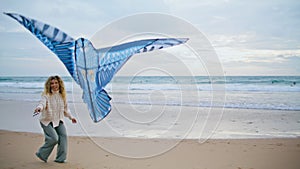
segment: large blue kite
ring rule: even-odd
[[[10,13],[3,13],[13,18],[26,28],[48,47],[51,51],[55,53],[64,64],[68,71],[76,82],[83,90],[83,101],[87,104],[91,118],[94,122],[98,122],[105,118],[111,110],[110,97],[104,89],[105,86],[110,82],[112,78],[118,71],[130,58],[134,54],[151,51],[185,43],[189,39],[185,38],[176,39],[172,38],[152,39],[140,40],[100,49],[95,49],[89,40],[82,38],[75,40],[57,28],[41,22],[18,14]]]

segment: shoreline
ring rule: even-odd
[[[280,169],[284,168],[293,169],[298,169],[300,166],[299,155],[300,157],[300,138],[253,139],[212,139],[206,140],[203,144],[194,139],[186,139],[179,142],[171,148],[167,150],[163,150],[151,156],[143,157],[146,153],[151,154],[153,149],[162,148],[168,144],[173,144],[175,140],[153,139],[125,138],[95,138],[91,138],[80,136],[68,136],[69,147],[67,163],[59,164],[54,162],[56,147],[53,151],[47,163],[42,162],[33,155],[36,151],[43,143],[43,134],[39,134],[24,132],[15,132],[0,130],[1,139],[0,144],[1,148],[0,163],[0,168],[6,169],[11,168],[49,169],[60,168],[64,169],[71,168],[90,169],[103,168],[120,169],[118,168],[131,169],[147,168],[152,169],[166,169],[171,168],[180,169],[185,168],[190,169],[194,168],[227,169],[267,169],[265,168]],[[140,149],[139,153],[145,154],[135,154],[135,157],[122,155],[122,152],[135,151],[135,149]],[[111,145],[116,149],[106,149],[95,144],[95,140],[103,145]]]
[[[74,106],[73,104],[69,105],[72,113],[78,120],[78,124],[72,124],[69,120],[65,118],[66,125],[69,136],[96,136],[114,138],[122,137],[145,138],[163,138],[194,139],[205,139],[209,138],[213,139],[220,138],[226,139],[235,138],[239,139],[262,138],[295,138],[300,137],[300,111],[261,110],[247,109],[231,109],[227,108],[221,109],[212,109],[195,107],[181,107],[167,106],[163,107],[157,106],[152,106],[150,111],[146,113],[136,111],[141,107],[134,105],[129,106],[125,104],[113,104],[113,111],[100,123],[93,123],[90,118],[85,103],[79,103]],[[39,123],[38,116],[32,117],[33,110],[37,103],[20,101],[0,101],[1,112],[0,125],[0,130],[17,131],[22,132],[43,133]]]
[[[286,137],[278,137],[280,136],[274,137],[253,137],[229,138],[231,137],[225,138],[206,138],[208,139],[191,138],[185,137],[187,138],[155,138],[137,137],[129,137],[123,136],[125,137],[117,136],[98,136],[80,135],[68,135],[68,137],[81,138],[86,138],[105,139],[127,139],[146,140],[175,140],[180,142],[185,140],[194,141],[204,140],[204,142],[207,140],[219,141],[226,140],[275,140],[280,139],[278,140],[293,139],[300,139],[300,136]],[[38,135],[44,136],[41,128],[41,132],[19,131],[10,130],[4,129],[0,129],[0,134],[1,132],[16,133],[21,133]]]

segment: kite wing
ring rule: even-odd
[[[74,55],[74,39],[58,29],[54,27],[36,20],[17,14],[11,13],[3,13],[11,17],[16,20],[22,25],[26,28],[42,42],[53,52],[55,53],[64,64],[67,69],[76,82],[78,83],[78,78],[76,72],[75,62]]]
[[[106,48],[98,49],[99,57],[100,57],[99,62],[99,67],[97,75],[97,82],[99,87],[102,88],[106,86],[111,80],[112,78],[125,63],[130,59],[132,55],[139,53],[145,52],[149,52],[155,50],[170,47],[184,43],[189,39],[186,38],[164,38],[160,39],[150,39],[135,41],[111,47]]]

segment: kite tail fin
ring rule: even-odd
[[[95,94],[96,98],[95,103],[94,119],[93,117],[94,122],[98,122],[105,118],[110,112],[111,111],[111,107],[110,102],[111,98],[108,94],[104,89],[100,89],[102,90],[97,90]]]
[[[110,101],[111,99],[110,97],[104,89],[99,89],[101,90],[96,90],[93,94],[89,95],[88,93],[90,93],[84,91],[83,95],[83,99],[84,101],[87,105],[89,110],[90,116],[95,123],[98,122],[99,122],[103,119],[110,113],[111,109]]]

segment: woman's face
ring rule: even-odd
[[[54,79],[50,81],[50,84],[51,90],[56,91],[60,90],[59,89],[59,83],[57,79]]]

